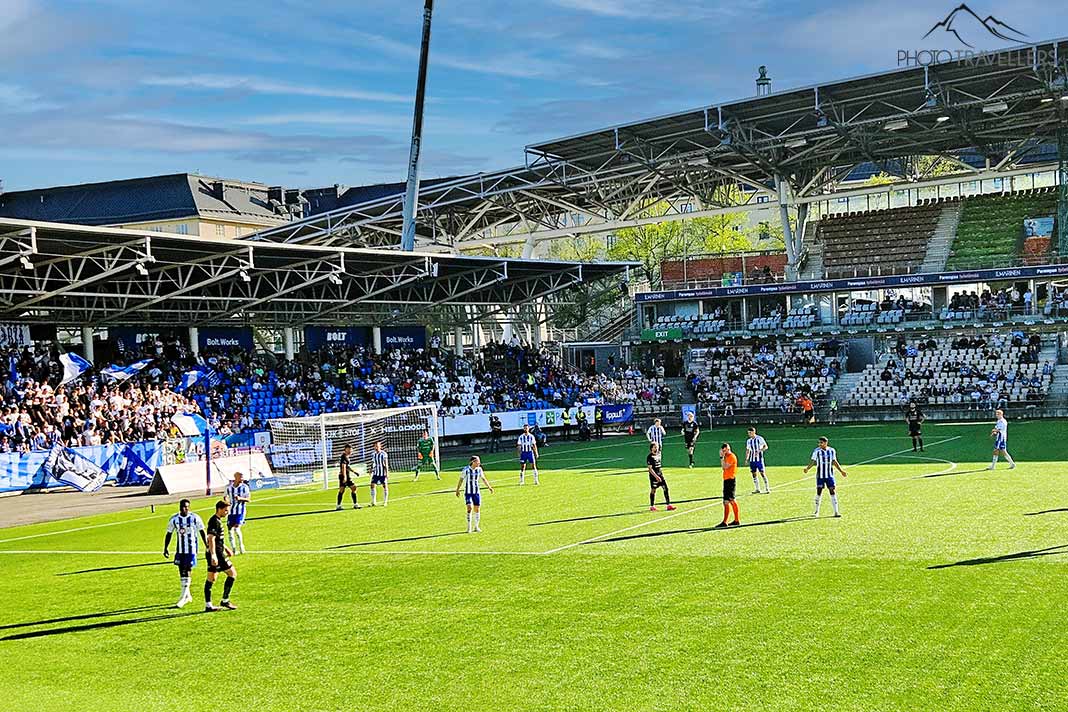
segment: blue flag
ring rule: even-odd
[[[80,356],[73,352],[69,352],[60,355],[59,359],[63,367],[63,377],[59,385],[61,386],[80,377],[83,373],[91,368],[91,364]]]
[[[136,375],[154,361],[154,359],[146,358],[125,366],[117,365],[113,364],[101,370],[100,373],[105,379],[120,382],[127,380]]]
[[[204,366],[199,366],[183,373],[179,382],[173,390],[180,393],[195,385],[202,385],[208,387],[213,387],[218,385],[221,380],[218,374],[213,370]]]
[[[107,473],[93,461],[74,450],[58,444],[53,446],[41,468],[51,478],[85,492],[94,492],[100,489],[107,478]]]
[[[199,414],[185,413],[180,413],[172,416],[171,421],[179,430],[183,436],[189,437],[202,435],[206,433],[208,429],[208,425],[206,419]]]

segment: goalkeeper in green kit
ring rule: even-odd
[[[417,444],[417,463],[415,469],[414,481],[418,480],[421,470],[426,467],[432,467],[435,473],[436,478],[440,481],[440,470],[435,458],[435,442],[430,436],[429,432],[425,430],[422,437]]]

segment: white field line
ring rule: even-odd
[[[104,523],[89,525],[51,532],[46,532],[21,536],[0,540],[0,544],[37,538],[78,532],[88,530],[119,525],[133,522],[146,520],[164,516],[162,513],[158,513],[141,517],[121,521]]]
[[[936,472],[877,480],[865,481],[851,481],[843,480],[836,485],[838,489],[844,488],[849,489],[862,486],[891,483],[922,479],[930,477],[945,475],[957,469],[959,463],[949,460],[938,458],[920,457],[910,458],[926,460],[933,462],[941,462],[950,466]],[[787,491],[799,491],[801,488],[795,488]]]

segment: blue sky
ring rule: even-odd
[[[6,190],[185,171],[292,186],[351,185],[404,179],[423,0],[149,2],[129,0],[64,1],[0,0],[0,177]],[[955,6],[955,2],[799,1],[613,0],[438,0],[435,10],[422,175],[432,177],[498,169],[522,163],[525,144],[622,122],[751,95],[757,65],[768,64],[776,90],[893,68],[898,47],[949,47],[945,40],[921,42],[922,35]],[[976,0],[970,5],[981,15],[993,14],[1037,40],[1068,35],[1068,8],[1065,3]]]

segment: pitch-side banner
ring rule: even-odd
[[[612,404],[608,405],[598,406],[601,409],[604,425],[612,425],[631,422],[633,419],[633,404]]]
[[[562,409],[515,411],[497,414],[502,423],[502,428],[505,433],[521,431],[524,425],[538,424],[542,429],[555,429],[563,426]],[[446,437],[477,434],[488,434],[490,430],[489,414],[477,414],[479,415],[447,416],[440,418],[441,437]],[[584,406],[580,409],[585,413],[592,428],[596,406]],[[577,408],[571,408],[571,422],[573,426],[576,422]]]
[[[108,476],[106,471],[97,465],[91,460],[72,449],[56,444],[50,451],[42,467],[45,473],[56,480],[84,492],[95,492],[102,487]]]

